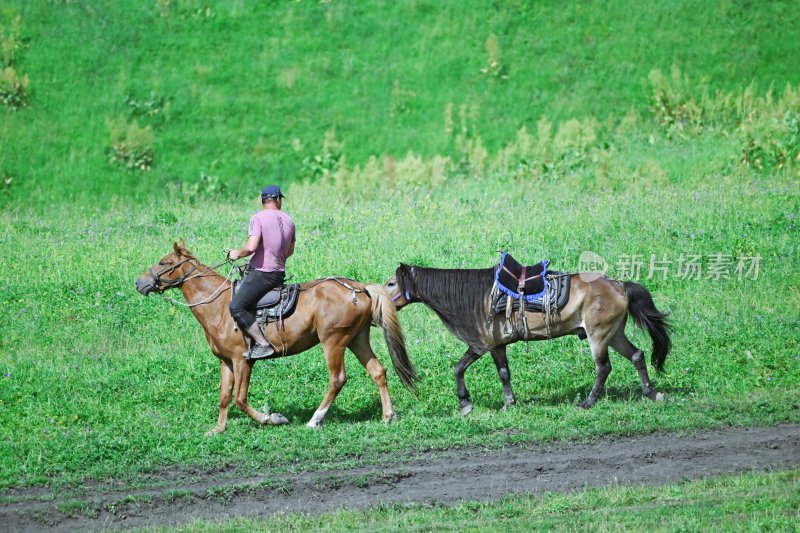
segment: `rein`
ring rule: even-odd
[[[218,288],[214,291],[208,297],[201,301],[193,303],[186,303],[175,300],[163,294],[163,291],[158,294],[171,304],[178,305],[191,308],[211,302],[222,292],[225,284],[231,280],[236,264],[227,258],[226,260],[212,267],[207,267],[213,270],[227,263],[231,263],[231,267],[228,274]],[[168,289],[177,287],[186,281],[205,276],[201,273],[190,276],[198,267],[196,263],[187,273],[180,277],[172,280],[167,280],[168,284]],[[187,258],[173,266],[169,269],[156,275],[150,274],[157,283],[160,276],[166,273],[174,271],[178,266],[190,260],[191,259]],[[224,290],[229,290],[229,286]]]

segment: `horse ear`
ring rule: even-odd
[[[398,268],[401,272],[405,272],[408,270],[408,266],[405,264],[401,262],[400,261]]]
[[[185,248],[185,243],[183,238],[180,238],[179,243],[178,241],[178,246],[181,248]]]
[[[173,248],[176,253],[179,253],[180,251],[180,246],[178,242],[173,242]]]

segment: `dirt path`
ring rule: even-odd
[[[600,439],[591,444],[506,447],[498,450],[466,449],[429,452],[402,463],[394,462],[360,468],[276,475],[267,471],[256,477],[225,478],[222,472],[167,473],[144,488],[90,488],[71,493],[53,493],[43,488],[7,491],[0,509],[0,531],[63,531],[113,529],[185,523],[195,518],[220,519],[238,516],[267,516],[287,512],[321,513],[342,508],[362,508],[384,503],[416,502],[452,505],[465,500],[489,500],[513,493],[538,493],[612,484],[664,484],[719,474],[800,467],[800,425],[783,425],[773,427],[699,432],[689,435],[661,433],[644,436]]]

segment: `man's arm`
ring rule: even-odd
[[[250,235],[248,239],[243,247],[239,250],[231,250],[229,253],[229,258],[232,260],[236,260],[240,258],[249,256],[255,252],[260,242],[260,235]]]
[[[293,255],[295,249],[295,245],[296,239],[294,233],[292,236],[292,241],[287,253],[287,258],[292,255]]]

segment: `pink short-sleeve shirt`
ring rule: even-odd
[[[283,211],[263,209],[250,218],[248,236],[260,236],[260,243],[249,262],[252,269],[267,272],[284,272],[288,252],[295,238],[295,225],[291,217]]]

